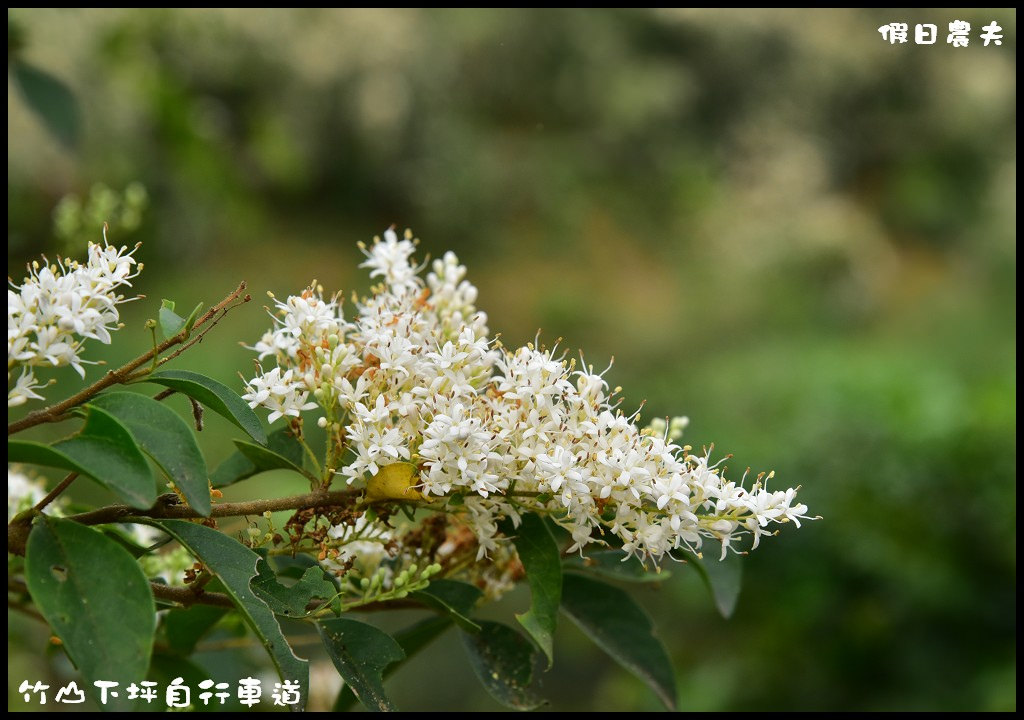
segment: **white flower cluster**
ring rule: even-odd
[[[688,421],[684,417],[643,430],[621,411],[601,374],[532,344],[510,351],[489,338],[485,314],[475,309],[477,289],[464,279],[466,270],[450,252],[434,262],[425,278],[411,260],[415,243],[390,231],[365,252],[372,277],[383,279],[371,297],[358,303],[354,318],[346,321],[337,298],[324,298],[319,287],[277,304],[275,326],[255,347],[261,360],[273,358],[277,365],[249,382],[248,402],[271,409],[271,420],[320,406],[319,424],[337,437],[334,446],[345,450],[327,461],[348,484],[374,482],[384,467],[402,462],[410,467],[411,485],[427,502],[444,503],[448,512],[459,513],[477,536],[480,556],[496,549],[499,521],[530,511],[544,512],[571,533],[575,551],[613,534],[627,555],[656,559],[682,546],[698,553],[705,538],[720,540],[723,554],[738,535],[752,534],[755,547],[769,524],[806,519],[807,506],[795,502],[795,490],[769,492],[759,479],[749,488],[725,479],[715,464],[674,443]]]
[[[343,568],[347,565],[355,566],[361,577],[371,577],[378,569],[383,561],[389,558],[388,544],[393,538],[394,533],[383,524],[375,522],[364,513],[353,525],[343,524],[332,526],[327,536],[338,544],[338,553],[328,558],[324,564],[330,570]]]
[[[120,327],[117,305],[127,300],[116,291],[123,286],[128,286],[141,269],[132,256],[136,249],[89,243],[87,260],[84,264],[73,260],[60,260],[55,264],[42,265],[35,261],[29,268],[29,276],[18,286],[9,280],[8,301],[8,384],[12,379],[12,371],[16,366],[22,369],[8,395],[8,407],[24,404],[30,399],[44,399],[37,391],[45,385],[36,380],[34,368],[71,366],[84,378],[83,361],[80,356],[84,342],[90,338],[109,344],[110,333]]]

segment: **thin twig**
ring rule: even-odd
[[[251,300],[250,296],[247,294],[233,304],[227,304],[223,302],[218,306],[208,311],[207,315],[212,315],[217,312],[222,311],[217,317],[212,318],[211,324],[201,332],[187,336],[188,341],[175,351],[169,355],[160,358],[154,365],[158,367],[177,357],[196,344],[201,343],[205,335],[213,329],[226,314],[230,310]],[[198,321],[192,330],[200,326]],[[244,289],[245,283],[243,282],[239,288]],[[134,377],[141,376],[138,372]],[[205,315],[203,320],[207,319]]]
[[[211,517],[225,517],[249,515],[259,515],[267,511],[298,510],[351,504],[361,493],[360,489],[328,492],[318,492],[273,499],[220,504],[212,507]],[[155,506],[147,510],[141,510],[125,505],[114,505],[67,517],[86,526],[116,522],[130,522],[132,518],[147,519],[196,519],[204,517],[188,506],[180,504],[176,495],[168,494],[160,497]]]
[[[11,435],[37,425],[62,419],[69,410],[85,402],[108,387],[142,377],[150,371],[144,370],[141,375],[136,373],[139,368],[174,346],[184,344],[182,348],[168,356],[160,359],[159,365],[175,357],[186,349],[202,339],[203,335],[216,324],[227,311],[236,306],[250,300],[248,295],[243,295],[247,284],[243,281],[236,290],[202,316],[196,323],[193,330],[211,322],[210,327],[194,336],[184,330],[126,364],[116,370],[111,370],[91,385],[62,401],[30,413],[24,417],[8,425],[8,434]]]
[[[224,593],[206,592],[201,589],[192,586],[182,587],[169,586],[164,584],[151,582],[150,586],[155,598],[178,603],[185,606],[199,604],[231,608],[236,607],[236,603],[230,595]],[[371,602],[353,609],[358,612],[373,612],[385,610],[390,610],[424,608],[422,604],[410,599],[398,599],[389,601]],[[307,612],[311,612],[322,608],[324,603],[313,601],[306,606]]]
[[[33,514],[40,512],[61,494],[65,490],[66,490],[79,475],[79,472],[71,472],[52,490],[35,505],[32,510]]]
[[[205,592],[200,589],[197,593],[190,587],[176,587],[158,583],[150,582],[150,586],[155,598],[175,602],[187,607],[196,604],[200,604],[231,608],[235,607],[235,603],[229,595],[221,593]]]

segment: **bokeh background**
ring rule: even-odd
[[[687,441],[734,454],[733,465],[775,470],[824,519],[771,540],[745,560],[745,586],[733,619],[720,619],[695,575],[683,567],[656,589],[638,589],[673,657],[685,710],[1004,710],[1016,708],[1016,269],[1015,12],[1002,10],[820,11],[10,10],[9,20],[8,147],[8,273],[17,280],[39,252],[77,254],[108,219],[115,243],[144,242],[138,290],[150,298],[126,308],[126,329],[92,357],[123,358],[148,346],[142,323],[161,297],[212,304],[246,278],[255,296],[295,292],[315,277],[328,288],[365,290],[357,245],[393,223],[414,228],[426,254],[457,250],[481,290],[479,303],[508,344],[561,337],[599,366],[615,355],[610,378],[647,417],[687,413]],[[539,679],[555,710],[656,709],[656,698],[565,623],[555,668]],[[453,637],[417,657],[389,683],[400,706],[409,709],[496,709],[475,681]],[[253,356],[237,343],[254,341],[268,322],[257,302],[231,314],[192,357],[179,362],[239,386]],[[20,708],[19,681],[61,673],[42,628],[11,615],[9,705]],[[935,46],[887,45],[876,28],[893,21],[937,23],[941,40]],[[946,25],[957,18],[972,23],[971,45],[959,50],[943,43]],[[223,457],[229,429],[213,422],[205,437],[211,466]],[[982,47],[979,29],[994,20],[1005,30],[1002,46]],[[244,492],[285,493],[285,480],[267,476]],[[313,680],[327,698],[330,671]]]

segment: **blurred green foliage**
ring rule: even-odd
[[[95,238],[102,237],[105,226],[124,244],[126,238],[139,228],[148,202],[148,196],[144,187],[138,182],[131,182],[123,192],[118,192],[100,182],[94,184],[84,199],[73,193],[64,196],[57,205],[53,212],[54,233],[62,245],[63,253],[75,256],[91,241],[98,242]]]
[[[745,561],[745,590],[732,620],[719,619],[694,573],[682,568],[657,590],[638,590],[674,656],[683,710],[928,710],[1015,709],[1016,293],[1015,12],[993,10],[803,11],[16,10],[21,59],[67,82],[82,108],[82,137],[74,153],[55,140],[9,85],[9,276],[38,252],[63,250],[51,229],[51,209],[69,192],[85,198],[94,184],[146,186],[150,204],[136,233],[147,268],[137,287],[149,296],[212,304],[244,277],[255,294],[296,292],[314,275],[329,288],[363,289],[355,245],[393,222],[414,227],[427,253],[460,252],[481,292],[480,304],[509,343],[559,336],[601,368],[615,354],[610,380],[649,415],[690,414],[686,440],[736,453],[735,467],[773,468],[825,519],[771,541]],[[564,623],[555,668],[541,679],[555,710],[657,708],[656,700]],[[410,663],[390,682],[400,708],[490,709],[449,637]],[[228,383],[252,361],[237,340],[255,340],[268,321],[252,307],[231,316],[190,360]],[[887,45],[875,28],[893,21],[945,24],[963,18],[975,28],[970,47]],[[11,625],[9,687],[44,672],[45,632],[19,621]],[[147,345],[140,323],[156,305],[135,303],[113,348],[96,353],[115,361]],[[199,657],[213,666],[247,672],[249,656],[220,652]],[[1005,29],[1003,46],[982,47],[976,31],[994,19]],[[287,488],[266,480],[246,490],[282,494]]]

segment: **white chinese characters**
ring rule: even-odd
[[[185,683],[183,677],[176,677],[168,684],[163,695],[164,705],[168,708],[180,710],[196,709],[197,705],[227,705],[234,695],[238,703],[249,708],[259,704],[263,695],[261,680],[251,677],[241,678],[233,694],[229,682],[217,682],[211,679],[202,680],[198,685],[198,692],[193,702],[193,688]],[[301,687],[297,681],[285,680],[275,684],[269,699],[277,707],[298,707],[301,703]],[[138,683],[132,683],[124,689],[126,699],[144,701],[148,706],[160,697],[157,682],[145,680]],[[40,681],[32,682],[25,680],[17,688],[26,703],[47,705],[50,686]],[[96,690],[92,695],[94,701],[103,707],[121,695],[120,682],[99,680],[92,683]],[[85,702],[87,693],[73,681],[58,689],[52,700],[59,704],[80,704]]]
[[[945,43],[953,48],[967,48],[970,44],[971,23],[963,20],[956,19],[948,23],[948,32]],[[881,26],[877,30],[884,41],[891,45],[908,44],[910,35],[909,30],[909,23],[901,22],[892,22]],[[936,45],[939,35],[937,25],[929,23],[922,23],[914,25],[914,45]],[[1002,27],[993,21],[988,25],[983,26],[980,38],[983,42],[983,46],[996,45],[1002,45]]]
[[[981,38],[984,42],[984,46],[988,46],[992,41],[996,45],[1002,45],[1002,28],[994,21],[982,28],[985,32],[981,33]]]

